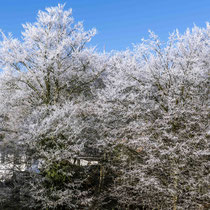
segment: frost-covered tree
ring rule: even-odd
[[[115,184],[110,192],[125,208],[141,204],[147,208],[164,209],[201,209],[209,203],[209,147],[209,127],[208,123],[209,111],[209,54],[210,28],[208,23],[205,28],[194,27],[190,33],[188,29],[184,35],[180,35],[178,31],[170,35],[168,43],[162,43],[155,34],[151,32],[151,40],[143,40],[142,44],[135,46],[134,51],[121,52],[114,55],[111,59],[109,76],[111,81],[110,90],[106,95],[108,108],[106,113],[109,120],[111,137],[116,143],[113,147],[113,151],[117,152],[118,156],[117,161],[123,160],[115,166],[119,171],[120,176],[116,177]]]
[[[92,30],[87,32],[83,30],[82,23],[74,24],[71,10],[63,11],[63,4],[57,7],[47,8],[45,12],[39,12],[37,20],[34,24],[29,24],[24,25],[23,40],[22,42],[16,39],[11,36],[7,37],[3,34],[3,40],[1,43],[0,57],[1,69],[3,69],[1,80],[1,94],[4,99],[1,105],[2,117],[6,117],[4,121],[6,127],[6,119],[10,119],[9,130],[14,133],[17,132],[17,127],[22,125],[21,120],[32,111],[34,107],[44,105],[48,106],[68,100],[76,100],[78,95],[86,97],[91,94],[91,85],[100,75],[103,70],[100,59],[93,51],[94,50],[85,48],[85,44],[94,36],[96,30]],[[5,111],[10,104],[10,112]],[[7,116],[3,115],[7,112]],[[14,122],[12,126],[12,121]]]
[[[97,140],[100,140],[97,128],[99,128],[95,121],[99,120],[94,112],[94,103],[97,99],[96,91],[104,87],[104,83],[100,77],[105,68],[105,61],[103,57],[84,45],[95,35],[95,29],[85,32],[81,22],[74,24],[71,10],[64,10],[64,5],[58,5],[57,7],[47,8],[46,11],[40,11],[36,22],[32,24],[27,23],[23,26],[25,30],[21,41],[14,39],[10,34],[9,38],[2,33],[3,39],[0,44],[0,62],[2,71],[0,80],[1,116],[1,132],[4,137],[3,141],[6,145],[10,142],[30,150],[30,159],[39,161],[39,175],[35,175],[34,182],[36,184],[31,183],[31,193],[40,206],[38,208],[65,208],[70,209],[81,208],[77,205],[87,204],[85,193],[78,190],[83,182],[84,174],[80,174],[81,167],[74,168],[72,160],[80,156],[100,152],[97,148]]]
[[[14,173],[13,192],[19,195],[19,202],[28,209],[140,209],[201,209],[208,205],[209,191],[209,143],[208,110],[210,51],[209,43],[210,37],[210,28],[208,23],[205,29],[196,27],[182,35],[177,31],[171,34],[167,43],[162,43],[156,35],[151,32],[150,40],[143,40],[141,44],[134,46],[134,51],[128,50],[124,52],[105,54],[100,54],[84,45],[95,35],[95,30],[84,31],[82,23],[74,23],[71,10],[65,11],[63,4],[39,12],[37,20],[34,24],[25,24],[22,40],[13,39],[12,35],[7,36],[2,33],[2,40],[0,44],[0,69],[3,69],[0,76],[0,130],[1,146],[14,151],[24,151],[26,159],[27,170],[23,173]],[[85,158],[96,161],[84,163]]]

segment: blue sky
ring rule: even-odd
[[[35,22],[38,10],[43,10],[47,7],[51,6],[55,6],[59,3],[66,3],[66,8],[73,8],[73,15],[76,21],[84,21],[85,29],[96,28],[98,33],[91,42],[91,45],[96,46],[98,50],[103,50],[104,46],[106,46],[106,51],[115,50],[122,50],[132,46],[132,43],[139,43],[142,38],[148,38],[148,30],[150,29],[159,35],[162,40],[167,40],[168,34],[178,28],[183,33],[188,27],[192,28],[194,24],[204,28],[206,22],[210,20],[210,0],[64,0],[11,0],[2,0],[0,8],[0,27],[5,33],[10,32],[16,37],[20,38],[22,29],[22,24],[26,22]]]

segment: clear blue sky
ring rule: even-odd
[[[103,50],[104,44],[106,47],[106,51],[115,50],[122,50],[130,47],[132,43],[139,43],[142,37],[147,38],[148,36],[148,29],[150,29],[158,34],[163,40],[167,39],[169,32],[173,32],[177,28],[183,33],[188,27],[191,28],[195,24],[202,27],[208,21],[210,21],[210,0],[64,0],[2,0],[0,7],[0,27],[5,33],[12,32],[14,36],[20,38],[22,27],[22,23],[35,21],[38,10],[43,10],[47,7],[51,6],[55,6],[59,3],[66,3],[66,8],[72,8],[74,18],[78,21],[82,20],[86,29],[94,27],[99,31],[95,38],[91,42],[93,46],[97,46],[98,50]]]

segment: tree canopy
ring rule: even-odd
[[[150,32],[150,38],[123,52],[100,53],[86,45],[96,33],[95,29],[85,31],[81,22],[75,23],[72,14],[72,10],[65,10],[63,4],[39,12],[36,23],[23,25],[22,40],[15,39],[12,35],[6,36],[3,32],[0,44],[0,101],[0,144],[2,151],[12,151],[14,157],[12,174],[1,182],[4,193],[0,197],[5,209],[12,200],[16,202],[19,209],[147,209],[204,209],[209,207],[209,153],[209,97],[210,43],[210,24],[206,23],[206,28],[195,27],[181,35],[177,30],[170,35],[167,42],[162,42],[155,33]],[[24,164],[24,169],[16,166]],[[25,158],[18,162],[21,155]]]

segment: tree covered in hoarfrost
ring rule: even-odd
[[[0,63],[4,73],[1,73],[0,84],[1,109],[0,113],[2,118],[1,131],[3,134],[5,143],[11,142],[21,146],[25,146],[30,149],[31,153],[30,159],[38,159],[40,163],[39,174],[30,185],[32,195],[38,203],[40,208],[81,208],[77,205],[87,205],[88,199],[85,193],[79,190],[84,184],[82,179],[85,172],[81,173],[81,167],[73,167],[72,161],[78,156],[101,152],[97,148],[97,142],[100,138],[97,129],[101,124],[97,125],[95,121],[99,120],[93,109],[94,104],[93,101],[97,101],[96,91],[104,86],[103,80],[99,78],[104,70],[105,66],[105,59],[100,55],[94,52],[94,49],[89,49],[84,46],[95,34],[95,29],[88,31],[84,31],[81,21],[75,25],[71,10],[65,11],[63,4],[56,7],[48,8],[44,12],[40,11],[36,22],[32,24],[28,23],[24,25],[23,40],[19,41],[11,36],[7,37],[2,33],[3,39],[0,44]]]
[[[6,37],[3,33],[3,40],[1,43],[1,48],[0,57],[1,67],[4,71],[1,78],[1,84],[2,88],[1,94],[5,101],[1,105],[2,117],[6,113],[10,123],[10,129],[14,134],[19,129],[25,116],[32,112],[34,108],[45,105],[47,106],[62,102],[66,100],[72,100],[82,95],[84,97],[91,93],[91,85],[95,79],[101,75],[99,74],[103,71],[100,58],[90,49],[85,48],[85,43],[89,42],[95,33],[95,29],[87,32],[83,31],[82,23],[74,24],[71,10],[63,11],[63,6],[59,5],[58,7],[48,8],[46,12],[39,12],[37,22],[33,24],[28,24],[24,25],[23,42],[12,38],[12,36]],[[10,112],[5,111],[10,104]],[[12,121],[14,122],[12,126]]]
[[[3,71],[0,77],[0,134],[5,147],[9,146],[28,150],[28,162],[39,161],[38,166],[34,164],[28,168],[26,181],[19,186],[20,201],[25,208],[40,209],[142,209],[203,209],[209,202],[209,174],[208,161],[209,155],[208,108],[210,52],[209,42],[210,30],[209,24],[204,28],[195,27],[181,36],[178,31],[171,34],[167,43],[162,43],[156,35],[151,32],[150,40],[143,40],[141,44],[134,46],[134,50],[108,54],[100,54],[84,45],[95,35],[95,30],[84,31],[82,23],[74,23],[71,10],[65,11],[63,4],[56,7],[48,8],[44,12],[40,11],[36,22],[32,24],[25,24],[22,41],[13,38],[12,35],[6,36],[2,33],[3,39],[0,43],[0,67]],[[77,164],[82,157],[97,158],[94,166]]]
[[[110,91],[105,96],[109,101],[110,106],[106,113],[110,122],[114,122],[113,127],[110,131],[117,144],[114,150],[121,154],[118,159],[124,160],[116,166],[120,172],[110,193],[115,197],[125,206],[138,206],[139,202],[147,208],[164,209],[202,209],[209,204],[209,145],[209,127],[208,123],[209,111],[209,93],[210,27],[208,23],[206,28],[199,28],[195,26],[191,31],[187,30],[184,35],[180,35],[178,31],[170,35],[169,40],[166,44],[162,43],[154,33],[150,32],[151,40],[143,40],[142,44],[134,46],[134,51],[119,52],[111,58],[109,75],[112,82]]]

